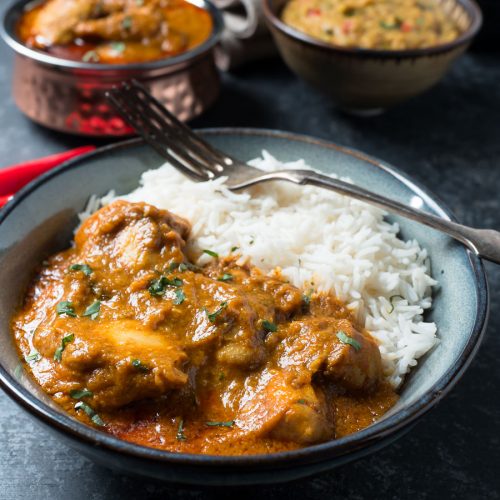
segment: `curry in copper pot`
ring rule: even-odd
[[[379,347],[369,333],[357,324],[348,308],[331,294],[303,291],[286,282],[277,271],[269,277],[248,262],[233,248],[230,255],[222,257],[207,249],[212,262],[203,268],[192,264],[185,247],[191,229],[187,220],[147,204],[116,201],[94,213],[78,228],[73,247],[49,258],[39,270],[12,325],[17,345],[35,380],[62,407],[77,418],[122,439],[147,446],[170,451],[222,455],[235,455],[277,452],[331,440],[357,431],[373,423],[397,401],[396,393],[384,380]]]
[[[141,63],[166,58],[183,53],[199,45],[209,38],[213,27],[211,15],[205,10],[184,0],[46,0],[32,8],[27,10],[21,18],[18,28],[19,37],[29,47],[35,48],[64,59],[95,63],[116,64]]]

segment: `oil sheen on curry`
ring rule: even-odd
[[[34,378],[55,401],[76,418],[127,441],[169,451],[224,455],[279,452],[339,438],[372,424],[396,402],[396,393],[384,382],[379,348],[369,333],[356,324],[349,310],[332,295],[305,292],[287,283],[276,271],[271,277],[250,264],[234,247],[231,255],[222,257],[206,249],[213,263],[202,268],[193,265],[184,247],[191,231],[187,220],[144,203],[115,202],[94,213],[77,231],[73,247],[44,261],[12,323],[16,343]]]
[[[96,63],[113,64],[141,63],[166,58],[180,54],[204,42],[210,36],[212,29],[212,19],[207,11],[183,0],[45,0],[25,12],[18,26],[19,37],[27,46],[35,48],[64,59]]]

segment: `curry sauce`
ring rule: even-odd
[[[290,0],[283,9],[282,18],[285,23],[296,29],[322,41],[340,46],[370,49],[399,50],[431,47],[452,41],[460,35],[460,29],[437,0]]]
[[[109,64],[123,64],[147,62],[179,55],[201,44],[208,39],[212,31],[213,24],[210,12],[184,0],[46,0],[24,13],[18,25],[18,37],[29,47],[35,48],[64,59],[87,62]]]
[[[64,409],[81,420],[125,440],[165,450],[181,452],[233,455],[284,451],[341,437],[366,427],[383,415],[398,399],[393,389],[385,383],[379,349],[372,336],[357,324],[346,306],[329,293],[305,295],[278,275],[267,276],[239,255],[220,256],[207,250],[214,262],[202,269],[191,262],[184,249],[191,228],[184,219],[146,204],[117,201],[94,213],[77,231],[73,247],[46,260],[30,288],[21,309],[13,319],[12,327],[19,350],[37,383]]]

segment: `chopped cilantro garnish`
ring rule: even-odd
[[[274,323],[267,320],[263,320],[262,323],[262,327],[268,332],[276,332],[277,330],[277,325]]]
[[[132,362],[132,366],[138,370],[147,373],[145,372],[149,372],[149,368],[138,359],[133,359]]]
[[[89,265],[85,264],[74,264],[69,267],[70,272],[71,271],[81,271],[87,276],[91,275],[93,271]]]
[[[33,362],[37,362],[41,359],[41,355],[38,351],[34,350],[32,350],[29,355],[26,356],[25,359],[27,363]]]
[[[220,281],[227,282],[227,281],[231,281],[233,278],[232,274],[226,273],[217,279]]]
[[[84,317],[89,317],[93,320],[95,320],[98,316],[100,312],[100,308],[101,302],[98,300],[86,308],[85,312],[83,314]]]
[[[62,359],[62,354],[66,347],[66,345],[74,340],[74,335],[75,334],[72,333],[64,335],[61,341],[61,345],[57,348],[54,354],[54,360],[59,361],[63,360]]]
[[[75,404],[75,410],[83,410],[91,420],[93,423],[99,426],[104,426],[105,424],[101,418],[99,416],[89,405],[82,401],[79,401],[79,402]]]
[[[168,286],[179,287],[183,285],[183,281],[179,278],[175,278],[171,280],[164,276],[161,277],[152,281],[148,289],[151,295],[156,296],[163,296]]]
[[[111,45],[112,50],[118,53],[123,53],[125,50],[126,46],[124,42],[113,42],[109,45]]]
[[[82,57],[82,61],[85,62],[99,62],[100,59],[98,53],[94,50],[89,50],[91,51],[87,51]]]
[[[347,344],[351,346],[358,352],[361,348],[361,344],[355,339],[349,336],[344,332],[343,331],[339,331],[336,335],[337,337],[342,343]]]
[[[74,305],[69,301],[63,301],[59,303],[58,303],[56,307],[56,311],[58,315],[62,315],[64,314],[71,317],[76,317],[76,314],[74,309]]]
[[[216,321],[217,316],[219,316],[223,311],[223,310],[227,308],[228,303],[226,302],[222,302],[217,310],[212,313],[210,313],[206,310],[209,321],[214,322]]]
[[[204,249],[203,252],[204,253],[212,257],[217,258],[219,257],[219,254],[213,251],[206,249]]]
[[[234,421],[230,420],[232,421],[219,421],[221,422],[213,421],[209,421],[205,422],[206,425],[212,427],[231,427],[234,425]]]
[[[176,289],[175,292],[176,297],[173,302],[175,305],[179,305],[183,303],[186,297],[182,289]]]
[[[181,418],[179,421],[179,423],[177,429],[176,439],[179,441],[186,441],[187,438],[184,432],[184,420]]]
[[[70,397],[77,400],[82,399],[86,397],[93,397],[93,392],[90,391],[86,389],[76,389],[70,391]]]

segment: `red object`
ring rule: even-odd
[[[59,165],[66,161],[94,150],[96,146],[84,146],[65,152],[34,160],[25,163],[14,165],[4,169],[0,169],[0,208],[20,189],[38,176]]]
[[[408,32],[412,31],[412,26],[409,22],[405,21],[401,24],[400,30],[401,29],[402,32]]]

